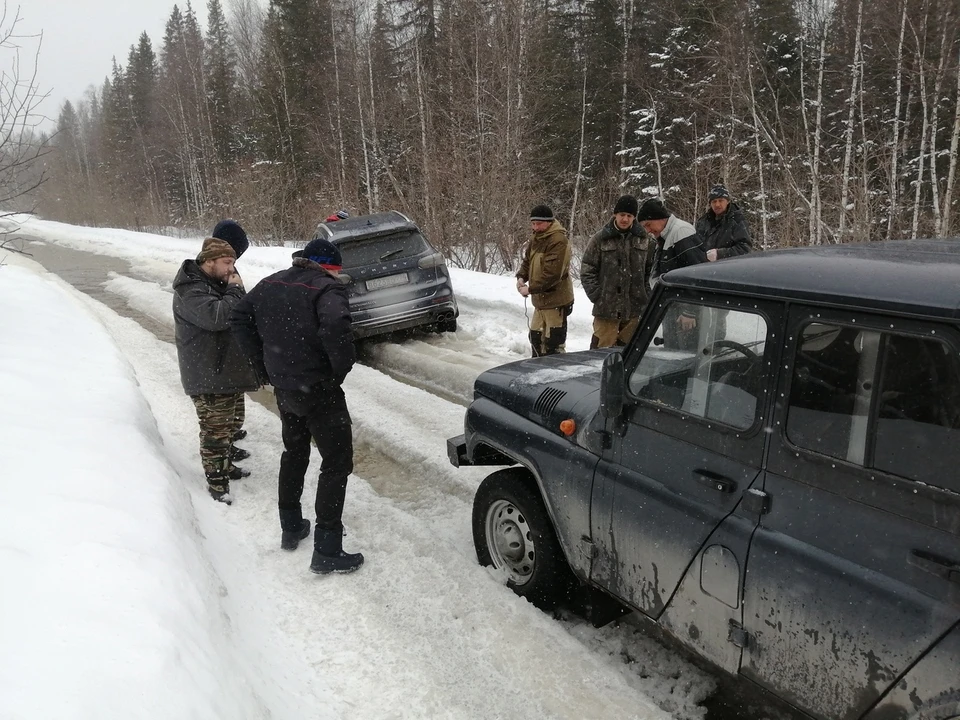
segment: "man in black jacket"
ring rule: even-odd
[[[712,186],[708,196],[710,207],[698,220],[696,224],[697,233],[701,237],[708,262],[712,262],[746,254],[751,251],[752,247],[748,224],[737,204],[733,203],[728,189],[722,184]]]
[[[238,262],[249,246],[249,240],[243,227],[233,219],[223,219],[216,224],[210,236],[226,242],[234,249]],[[233,441],[241,440],[247,435],[247,431],[242,427],[245,420],[245,395],[241,393],[238,397],[234,418],[235,422],[235,429],[233,435]],[[231,458],[234,462],[243,460],[249,456],[249,452],[244,449],[234,446],[231,451]],[[243,283],[238,271],[236,277],[237,282],[243,287]]]
[[[648,278],[652,267],[653,251],[647,234],[636,220],[639,204],[633,195],[623,195],[616,201],[611,220],[588,242],[581,263],[581,282],[585,292],[593,304],[593,333],[590,349],[626,345],[634,333],[641,315],[647,304]]]
[[[273,385],[280,413],[284,448],[279,469],[278,505],[282,532],[281,547],[292,551],[309,533],[310,521],[303,519],[300,500],[310,456],[310,441],[312,436],[322,457],[315,507],[316,523],[311,571],[321,574],[353,572],[363,564],[363,555],[345,553],[342,548],[342,514],[348,477],[353,468],[351,421],[341,385],[356,359],[346,287],[336,277],[341,268],[340,250],[327,239],[314,239],[294,255],[292,267],[263,279],[235,308],[229,320],[239,343],[264,381]]]
[[[184,261],[174,281],[173,311],[179,366],[183,388],[195,404],[200,427],[201,458],[210,495],[216,500],[230,505],[229,480],[248,476],[250,472],[233,465],[233,439],[236,428],[237,403],[242,401],[243,393],[257,389],[258,383],[254,372],[233,340],[228,323],[230,312],[243,296],[243,287],[234,267],[236,253],[229,243],[215,238],[207,238],[197,258]]]

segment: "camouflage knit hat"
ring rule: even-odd
[[[196,259],[197,263],[202,265],[205,262],[225,257],[230,257],[236,259],[237,255],[234,249],[228,242],[214,238],[208,238],[204,240],[202,248]]]

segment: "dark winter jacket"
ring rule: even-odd
[[[696,229],[702,240],[705,251],[716,249],[718,260],[746,254],[751,251],[752,247],[748,224],[742,212],[737,205],[731,203],[724,214],[717,217],[711,208],[697,220]]]
[[[653,260],[653,248],[648,236],[637,221],[626,231],[621,231],[612,219],[588,243],[581,262],[581,283],[588,297],[594,303],[593,312],[594,317],[610,319],[628,319],[640,317],[647,303],[648,280]]]
[[[527,282],[532,303],[535,308],[556,308],[570,306],[574,300],[573,285],[569,272],[571,249],[564,229],[558,221],[554,220],[544,232],[535,232],[525,251],[524,256],[516,276]]]
[[[241,285],[224,283],[206,275],[194,259],[184,261],[174,280],[173,310],[177,351],[182,385],[187,395],[214,394],[231,394],[256,390],[258,385],[255,373],[235,342],[229,327],[228,320],[231,310],[243,298],[244,290]]]
[[[346,287],[332,274],[313,261],[295,257],[293,267],[277,272],[258,283],[235,308],[230,318],[230,324],[241,346],[264,380],[279,389],[309,392],[317,386],[332,381],[339,385],[351,369],[356,359]]]
[[[671,215],[668,219],[665,227],[657,240],[650,282],[652,286],[659,276],[674,269],[689,266],[707,261],[701,239],[692,225]]]

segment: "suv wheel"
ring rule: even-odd
[[[482,482],[475,495],[472,517],[474,541],[480,564],[504,570],[507,576],[507,586],[545,611],[553,609],[561,599],[569,594],[573,577],[559,544],[539,492],[531,486],[529,472],[514,468],[494,472]]]

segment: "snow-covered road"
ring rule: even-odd
[[[211,574],[222,587],[224,624],[247,672],[262,675],[257,703],[245,717],[446,718],[548,717],[553,718],[700,718],[716,680],[626,625],[598,630],[576,619],[552,619],[512,594],[495,574],[477,565],[470,533],[470,504],[483,469],[453,469],[446,460],[445,439],[462,431],[463,408],[479,371],[526,354],[524,307],[511,279],[453,271],[462,314],[457,334],[418,337],[399,344],[367,343],[364,362],[349,375],[345,387],[354,423],[358,462],[345,505],[346,549],[363,551],[368,562],[357,575],[320,578],[308,573],[309,550],[281,553],[275,505],[276,468],[279,462],[279,420],[266,408],[250,401],[247,418],[250,479],[235,484],[232,508],[212,503],[206,496],[198,457],[194,409],[180,387],[175,348],[129,318],[61,283],[61,291],[78,312],[94,315],[128,362],[159,429],[166,458],[182,484],[182,504],[175,508],[147,507],[145,512],[173,512],[184,527],[196,527]],[[30,219],[17,233],[20,238],[126,260],[131,271],[104,270],[105,289],[162,327],[172,327],[170,281],[183,258],[194,255],[200,239],[181,240],[117,230],[87,229]],[[290,250],[254,247],[237,264],[248,286],[288,263]],[[585,349],[590,335],[589,305],[581,295],[571,325],[569,349]],[[30,260],[0,251],[1,260],[40,272]],[[304,494],[306,508],[315,490],[316,456]],[[31,245],[41,259],[50,249]],[[224,703],[221,717],[235,717]]]

